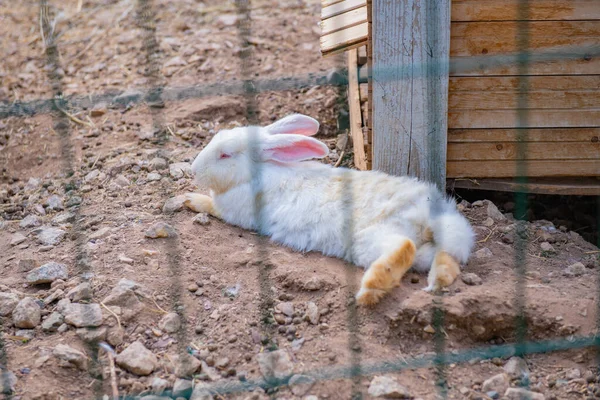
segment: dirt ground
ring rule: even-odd
[[[437,297],[422,291],[427,277],[410,272],[400,287],[373,309],[356,308],[350,299],[363,271],[319,254],[300,254],[261,240],[254,234],[211,219],[198,223],[191,211],[164,212],[167,199],[196,189],[179,163],[189,163],[218,129],[246,124],[246,102],[239,96],[214,96],[166,102],[158,107],[145,104],[98,104],[90,109],[70,109],[66,137],[56,132],[65,115],[46,113],[0,120],[0,311],[2,338],[0,344],[0,389],[6,390],[5,398],[31,400],[110,398],[115,393],[147,398],[175,398],[171,388],[194,384],[194,399],[206,398],[199,389],[262,379],[266,374],[264,358],[274,343],[281,359],[272,366],[277,376],[317,374],[318,381],[282,387],[269,393],[234,391],[213,398],[344,399],[373,397],[395,385],[381,376],[396,380],[395,398],[437,399],[436,367],[415,365],[398,372],[382,369],[369,370],[354,380],[330,373],[359,362],[364,366],[400,364],[432,356],[436,344],[432,320]],[[516,341],[515,324],[523,300],[528,340],[573,340],[596,333],[598,303],[598,249],[573,231],[548,221],[530,222],[518,235],[514,219],[490,202],[463,202],[459,206],[477,231],[477,246],[461,278],[443,294],[445,350],[457,355],[474,348],[497,348]],[[76,0],[50,2],[61,66],[59,76],[66,95],[90,95],[126,91],[130,94],[158,82],[169,88],[240,81],[242,48],[233,1],[84,1],[78,13]],[[600,398],[596,354],[590,347],[554,353],[526,355],[523,359],[505,357],[450,364],[445,370],[448,399],[503,398],[506,389],[523,385],[547,399]],[[330,74],[343,64],[344,57],[322,58],[319,51],[319,1],[252,1],[250,65],[256,80]],[[53,97],[36,2],[0,3],[0,100],[9,104]],[[324,161],[352,167],[351,154],[338,130],[338,116],[346,110],[335,86],[326,86],[259,93],[256,100],[257,118],[263,125],[295,111],[310,115],[321,121],[320,139],[329,144],[333,155]],[[144,32],[137,26],[138,6],[145,3],[156,11],[156,40],[160,47],[158,77],[149,77]],[[89,318],[102,314],[98,321],[77,321],[67,316],[73,304],[93,305]],[[38,267],[52,262],[66,265],[66,270],[42,282],[34,276]],[[167,222],[177,233],[176,238],[148,238],[147,231],[157,222]],[[157,121],[166,126],[169,140],[163,145],[149,140]],[[526,267],[522,281],[518,279],[516,242],[528,242],[522,252]],[[111,372],[110,352],[89,344],[100,341],[119,355]],[[264,327],[261,309],[266,305],[272,327]],[[136,341],[148,350],[123,354]],[[181,371],[186,352],[194,369]],[[511,211],[511,204],[496,205],[503,211]],[[266,292],[272,293],[272,302],[265,304]]]

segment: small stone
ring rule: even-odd
[[[487,217],[483,222],[482,225],[486,227],[490,227],[494,225],[494,221],[491,217]]]
[[[489,391],[485,394],[490,398],[494,400],[499,398],[500,397],[498,392],[494,391]]]
[[[55,246],[63,240],[66,235],[66,231],[59,228],[51,227],[42,227],[37,230],[37,235],[36,235],[38,243],[48,246]]]
[[[106,339],[109,344],[115,347],[120,345],[124,342],[124,338],[125,332],[124,328],[117,326],[114,327],[110,329],[109,329],[106,335]]]
[[[168,199],[165,203],[162,209],[163,213],[167,214],[171,214],[183,210],[184,206],[184,202],[186,201],[186,196],[184,195],[180,195]]]
[[[177,180],[187,176],[188,177],[192,175],[191,168],[191,164],[184,162],[180,162],[182,163],[174,163],[169,166],[169,173],[171,177],[175,180]]]
[[[503,367],[505,372],[512,378],[517,378],[528,377],[530,372],[525,360],[519,357],[511,357]]]
[[[50,283],[58,279],[64,280],[68,279],[68,271],[66,265],[54,262],[49,262],[33,270],[27,275],[26,279],[29,284],[34,285]]]
[[[201,361],[189,354],[183,352],[183,354],[172,357],[175,365],[175,369],[174,374],[179,378],[183,378],[192,377],[196,371],[201,367]]]
[[[90,304],[72,303],[67,306],[63,314],[65,318],[65,322],[78,328],[85,327],[99,327],[102,323],[102,311],[100,305],[95,303]]]
[[[92,297],[92,292],[90,284],[87,282],[83,282],[72,289],[67,293],[66,297],[73,302],[78,302],[82,300],[90,300]]]
[[[485,392],[494,391],[500,393],[504,393],[508,389],[509,385],[509,378],[507,374],[503,373],[494,376],[484,381],[482,387],[482,391]]]
[[[201,382],[197,382],[194,386],[194,388],[190,398],[190,400],[213,400],[214,398],[212,395],[210,390],[205,383]]]
[[[208,225],[210,222],[209,215],[206,213],[198,213],[197,215],[193,217],[192,221],[200,225]]]
[[[75,214],[70,212],[62,212],[64,213],[57,214],[52,220],[52,224],[57,225],[61,225],[74,222],[75,218]]]
[[[11,372],[0,367],[0,394],[5,394],[9,395],[12,393],[17,382],[16,376]],[[11,397],[6,397],[9,398]]]
[[[27,238],[23,234],[16,232],[12,237],[10,243],[11,246],[16,246],[24,242]]]
[[[550,253],[554,253],[556,252],[554,248],[550,243],[546,242],[542,242],[540,245],[540,247],[543,252]]]
[[[41,309],[36,300],[30,297],[27,297],[18,302],[12,313],[13,321],[14,325],[18,328],[31,329],[36,327],[41,321]]]
[[[64,319],[63,315],[58,312],[54,312],[51,314],[43,321],[41,326],[43,331],[48,332],[54,332],[63,324],[64,320]]]
[[[97,343],[105,340],[107,333],[107,327],[100,327],[98,328],[80,328],[76,330],[76,334],[78,335],[80,339],[87,343]]]
[[[180,316],[176,313],[171,312],[167,314],[160,320],[159,324],[159,328],[164,331],[168,333],[174,333],[178,331],[181,327],[181,320]]]
[[[195,326],[194,330],[196,334],[202,334],[204,331],[203,325],[199,324]]]
[[[64,344],[60,344],[55,347],[53,351],[53,355],[59,360],[59,364],[63,366],[74,366],[81,370],[87,370],[88,364],[88,359],[85,354],[80,351],[69,346]]]
[[[32,259],[20,259],[18,263],[18,271],[21,272],[28,272],[32,270],[38,266],[38,264],[36,260]]]
[[[318,325],[320,316],[318,307],[317,306],[314,302],[307,302],[306,307],[306,313],[304,318],[314,325]]]
[[[15,294],[7,292],[0,292],[0,317],[6,317],[12,313],[19,302],[19,297]]]
[[[161,178],[162,180],[162,175],[158,173],[154,172],[150,173],[149,173],[146,178],[148,182],[159,181]]]
[[[64,208],[62,200],[58,195],[53,195],[48,198],[46,202],[47,206],[47,209],[57,211],[62,211]]]
[[[151,385],[152,391],[155,394],[159,396],[164,393],[165,390],[170,387],[169,381],[166,380],[158,377],[155,377],[152,381]]]
[[[174,397],[182,397],[186,398],[190,396],[192,392],[192,389],[193,385],[191,380],[177,378],[173,386],[173,393],[172,393]]]
[[[23,338],[28,341],[32,341],[35,336],[35,330],[33,329],[20,329],[15,332],[15,336],[18,337]]]
[[[293,394],[297,396],[302,396],[306,394],[314,385],[316,381],[314,378],[306,375],[302,375],[296,374],[291,377],[288,384],[291,388]]]
[[[214,368],[210,367],[208,362],[202,361],[201,362],[201,369],[203,373],[207,376],[210,381],[217,381],[221,379],[221,376]],[[206,359],[209,360],[210,357]]]
[[[134,264],[134,260],[132,258],[122,255],[121,254],[118,258],[119,261],[129,265],[133,265]]]
[[[277,350],[275,351],[261,353],[257,355],[257,359],[260,371],[263,377],[268,380],[273,378],[278,379],[283,379],[291,375],[293,371],[293,367],[288,353],[284,350]]]
[[[299,351],[302,347],[305,341],[305,338],[300,338],[292,341],[291,346],[292,350],[295,351]]]
[[[191,283],[193,284],[188,285],[187,289],[189,289],[187,290],[193,293],[196,292],[199,288],[197,284],[195,283]]]
[[[228,366],[230,362],[229,358],[225,357],[224,357],[217,359],[217,361],[215,363],[215,367],[220,370],[224,369]]]
[[[485,247],[481,249],[476,251],[474,254],[475,258],[480,260],[485,259],[492,257],[493,257],[493,254],[489,248]]]
[[[63,333],[67,331],[68,329],[68,325],[64,323],[57,329],[58,334],[59,333]]]
[[[433,334],[435,333],[435,329],[431,326],[433,325],[428,325],[423,329],[426,333]]]
[[[158,157],[156,157],[151,160],[150,161],[148,165],[149,165],[150,170],[163,170],[167,168],[168,167],[168,163],[165,159]]]
[[[410,281],[412,282],[410,283],[416,284],[420,282],[420,278],[416,275],[412,275]]]
[[[586,271],[585,265],[580,262],[577,262],[569,266],[563,271],[563,275],[573,277],[575,277],[583,275]]]
[[[109,227],[103,227],[89,235],[88,239],[94,241],[105,238],[111,233],[112,229]]]
[[[461,279],[465,284],[473,286],[482,284],[482,280],[479,276],[474,273],[466,273],[461,275]]]
[[[152,373],[158,364],[156,356],[141,343],[138,340],[130,345],[116,357],[116,362],[119,366],[136,375],[144,376]]]
[[[375,376],[371,382],[368,389],[368,395],[375,397],[380,397],[402,399],[408,399],[413,398],[408,391],[408,389],[401,385],[394,379],[390,377],[382,376]]]
[[[504,398],[507,400],[545,400],[545,396],[540,393],[532,392],[522,388],[508,388],[504,394]]]
[[[176,232],[174,228],[168,224],[164,222],[158,222],[154,224],[146,231],[145,236],[148,238],[161,238],[174,237],[176,236]]]
[[[566,372],[566,379],[570,380],[579,379],[581,378],[581,372],[579,369],[575,368],[571,369]]]
[[[487,202],[487,214],[488,216],[496,221],[502,221],[506,220],[506,218],[492,202],[488,201]]]
[[[28,214],[19,224],[20,227],[26,229],[36,227],[41,225],[41,219],[37,216],[33,214]]]
[[[276,309],[276,310],[281,312],[291,318],[294,314],[294,308],[293,303],[289,302],[284,302],[277,304]]]

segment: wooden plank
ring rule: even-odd
[[[553,178],[549,179],[539,178],[527,179],[525,186],[527,193],[559,195],[573,195],[600,196],[600,181],[596,178]],[[521,190],[521,183],[514,182],[516,180],[500,179],[448,179],[447,187],[451,190],[458,188],[497,191],[515,192]]]
[[[526,92],[526,109],[586,109],[593,108],[600,109],[600,90],[596,89],[594,90],[576,90],[554,91],[532,91]],[[512,92],[478,91],[476,92],[450,92],[449,97],[449,109],[456,111],[460,109],[473,110],[515,109],[519,107],[519,93]]]
[[[561,109],[527,110],[526,123],[521,126],[518,126],[519,110],[450,110],[448,113],[448,127],[451,129],[471,129],[494,128],[555,128],[578,127],[596,127],[600,126],[600,110],[596,109],[586,110],[565,110]]]
[[[504,59],[494,59],[493,57],[486,56],[482,57],[452,57],[450,72],[451,76],[483,76],[506,75],[518,75],[521,73],[517,65],[516,57],[508,56]],[[583,55],[579,58],[554,59],[550,61],[538,61],[532,60],[528,68],[528,75],[590,75],[597,74],[600,69],[600,54],[594,53],[594,56],[589,56]]]
[[[369,94],[368,85],[367,83],[362,83],[359,85],[360,99],[361,103],[364,102],[368,101]]]
[[[600,136],[600,128],[573,128],[551,129],[543,128],[545,129],[527,129],[526,134],[523,135],[525,142],[581,142],[598,143]],[[515,142],[519,140],[519,129],[450,129],[448,133],[448,143],[483,143],[490,142],[494,143],[501,142]]]
[[[350,130],[353,141],[354,157],[354,165],[360,170],[366,170],[367,167],[366,162],[365,147],[362,129],[362,121],[360,103],[358,81],[358,59],[357,50],[353,49],[348,52],[347,61],[348,59],[348,98],[349,106]]]
[[[338,3],[345,1],[346,0],[322,0],[321,3],[322,8]]]
[[[321,36],[322,36],[348,28],[359,24],[367,22],[367,15],[366,6],[358,9],[353,10],[321,21]]]
[[[360,46],[366,39],[368,30],[367,23],[364,23],[320,37],[321,47],[321,51],[323,55],[332,54],[337,51],[345,51],[351,46],[356,47]]]
[[[367,167],[370,171],[373,167],[373,148],[372,109],[373,100],[372,93],[373,93],[372,86],[372,80],[369,74],[367,72],[368,91],[368,99],[365,105],[367,112],[367,117],[366,121],[367,129]],[[372,30],[372,9],[373,11],[372,0],[367,0],[368,24],[368,38],[366,46],[367,52],[367,58],[366,71],[373,71],[373,48],[372,37],[373,39]]]
[[[600,8],[597,0],[536,0],[528,2],[528,20],[600,20]],[[452,0],[452,21],[511,21],[518,20],[520,16],[519,9],[521,0]]]
[[[358,63],[359,65],[363,65],[367,64],[367,56],[366,45],[365,45],[358,48]]]
[[[448,161],[447,166],[447,176],[450,178],[512,178],[517,176],[517,163],[524,163],[527,176],[532,177],[549,177],[572,176],[578,177],[585,176],[600,176],[600,162],[593,160],[547,160],[525,161],[489,161]]]
[[[420,2],[416,0],[373,0],[372,42],[373,64],[380,68],[372,69],[373,125],[373,168],[395,175],[411,175],[435,183],[441,190],[446,184],[445,168],[447,137],[448,71],[450,35],[450,0]]]
[[[527,78],[528,89],[534,91],[594,90],[600,90],[600,75],[577,75],[575,76],[531,76]],[[521,78],[517,76],[499,77],[450,77],[449,84],[449,92],[471,92],[475,91],[514,92],[518,91],[521,80]]]
[[[522,144],[511,142],[498,142],[492,143],[448,143],[447,160],[451,161],[497,160],[515,160],[519,159],[534,160],[595,160],[600,163],[600,143],[564,142],[541,142]],[[518,146],[524,146],[524,157],[518,157],[519,151]]]
[[[325,20],[334,16],[345,13],[352,10],[365,6],[365,0],[345,0],[345,1],[334,3],[328,6],[322,8],[321,13],[321,20]]]

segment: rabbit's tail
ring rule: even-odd
[[[433,238],[419,247],[415,256],[414,268],[420,271],[425,271],[429,270],[436,255],[440,252],[444,252],[455,258],[459,263],[466,264],[474,244],[474,233],[469,223],[466,218],[456,211],[449,213],[442,213],[430,221],[430,228],[433,233]]]

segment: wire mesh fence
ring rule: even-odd
[[[167,86],[161,73],[162,59],[156,29],[160,13],[155,0],[140,0],[135,3],[136,22],[143,32],[140,38],[146,86],[133,94],[129,91],[117,91],[91,95],[63,96],[64,86],[61,76],[61,46],[47,0],[39,0],[39,30],[44,44],[47,81],[52,89],[51,98],[28,101],[5,101],[0,104],[0,120],[50,114],[53,128],[59,136],[64,175],[70,178],[76,169],[71,124],[78,111],[100,104],[134,106],[144,104],[149,106],[154,144],[163,147],[170,139],[163,112],[165,103],[223,95],[241,95],[244,99],[245,120],[252,125],[259,125],[257,95],[266,92],[295,90],[328,85],[336,88],[339,97],[343,102],[347,81],[344,74],[328,75],[310,74],[273,79],[256,79],[252,43],[252,9],[250,0],[235,0],[235,11],[238,16],[240,79],[235,81],[176,87]],[[354,300],[358,287],[355,282],[353,265],[347,264],[344,286],[348,354],[351,362],[344,366],[328,366],[296,372],[310,382],[331,381],[346,379],[351,381],[351,397],[357,399],[363,396],[361,377],[420,368],[435,367],[435,385],[429,393],[437,392],[441,398],[448,398],[447,371],[448,365],[472,361],[595,347],[599,345],[597,335],[542,341],[533,341],[529,339],[526,313],[527,299],[527,226],[524,218],[516,221],[514,272],[517,276],[513,302],[516,310],[514,343],[481,347],[458,351],[447,351],[447,328],[444,293],[439,292],[430,297],[433,304],[431,319],[435,353],[393,361],[372,360],[360,350],[364,347],[359,330],[360,321],[358,307]],[[529,18],[530,0],[518,0],[517,53],[509,55],[474,56],[451,59],[449,65],[428,65],[426,70],[432,77],[446,70],[457,75],[486,67],[518,66],[518,127],[528,127],[529,66],[536,63],[600,56],[600,46],[595,45],[546,51],[531,51]],[[162,246],[168,264],[170,308],[180,317],[181,325],[176,334],[180,364],[194,365],[196,352],[190,345],[188,318],[181,299],[186,290],[181,279],[184,267],[184,251],[177,235],[168,235]],[[277,324],[272,317],[275,304],[267,238],[257,234],[255,243],[259,262],[255,265],[259,291],[258,311],[262,345],[265,352],[277,350]],[[292,384],[289,374],[283,377],[267,376],[261,379],[225,379],[209,384],[199,382],[180,395],[187,398],[223,398],[259,388],[270,394]],[[341,180],[344,184],[338,203],[342,209],[343,221],[337,221],[345,234],[344,253],[352,253],[357,236],[354,206],[356,188],[351,174],[345,172]],[[102,380],[115,378],[101,373],[107,355],[109,362],[114,362],[115,350],[104,342],[93,342],[87,350],[92,359],[90,377],[102,383],[94,386],[96,399],[112,395],[120,398],[116,383],[111,381],[112,393],[103,393]],[[88,281],[94,272],[86,250],[87,238],[79,218],[85,207],[74,207],[73,237],[77,240],[74,252],[75,274]],[[249,128],[248,143],[252,194],[261,193],[267,177],[259,160],[258,128]],[[519,188],[514,199],[516,215],[525,215],[527,210],[527,162],[518,162],[517,169]],[[8,397],[14,382],[5,368],[11,364],[5,338],[7,326],[0,326],[0,369]],[[256,195],[252,213],[257,233],[267,233],[263,199]],[[528,150],[528,128],[518,129],[516,160],[525,160]],[[386,65],[375,65],[381,77],[397,78],[397,73],[386,74]],[[79,189],[79,184],[73,181],[70,196],[85,196]],[[420,68],[404,68],[405,78],[414,77]],[[521,379],[520,386],[529,387],[528,379]],[[165,200],[169,195],[166,191],[162,195]]]

